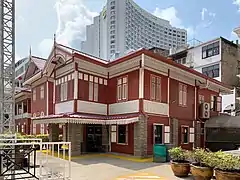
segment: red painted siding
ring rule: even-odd
[[[49,115],[53,114],[54,113],[53,110],[53,86],[54,86],[53,82],[48,82],[48,111]]]
[[[114,152],[122,153],[131,154],[133,155],[134,153],[134,126],[133,124],[129,124],[128,127],[128,145],[124,145],[115,143],[111,143],[111,151]]]
[[[181,145],[181,147],[185,149],[190,150],[193,148],[193,143],[183,144],[182,141],[182,126],[188,126],[190,131],[191,126],[192,128],[193,126],[193,121],[191,120],[185,120],[179,119],[178,123],[179,127],[179,133],[177,134],[179,134],[178,138],[179,136],[178,141],[179,145]],[[190,134],[189,137],[190,139]]]
[[[35,87],[36,89],[36,101],[33,101],[32,99],[32,113],[36,113],[37,116],[40,116],[41,112],[45,112],[43,113],[46,114],[46,100],[47,102],[46,95],[46,82],[42,84]],[[44,86],[44,97],[42,100],[40,97],[40,89],[43,84]]]
[[[173,79],[170,79],[170,102],[169,106],[170,110],[170,117],[173,117],[179,119],[190,120],[194,120],[195,105],[195,89],[193,86],[187,85],[187,106],[185,107],[179,105],[179,82]]]
[[[109,79],[108,84],[108,91],[109,93],[107,95],[108,99],[108,103],[110,104],[118,102],[117,101],[117,79],[122,77],[127,76],[128,78],[128,100],[134,100],[138,99],[139,95],[139,70],[136,70],[131,72]]]
[[[99,92],[98,90],[99,94],[98,95],[99,101],[97,102],[106,104],[107,103],[107,99],[109,92],[108,94],[108,89],[106,85],[100,84],[99,85]]]
[[[166,126],[169,126],[169,119],[168,117],[154,116],[150,116],[148,117],[147,126],[147,153],[148,155],[152,155],[153,151],[153,124],[155,123],[162,124]]]
[[[22,119],[19,119],[15,120],[16,128],[16,133],[17,131],[17,124],[18,126],[18,133],[25,134],[30,134],[31,132],[31,119],[27,119],[26,118]],[[24,125],[24,132],[20,131],[22,130],[22,125]],[[25,122],[25,126],[24,124]]]
[[[77,81],[79,82],[78,85],[78,99],[81,100],[88,101],[89,99],[89,85],[88,81],[81,80]]]
[[[151,89],[151,75],[153,75],[157,76],[161,78],[161,102],[163,103],[167,103],[167,92],[168,84],[167,86],[168,82],[168,77],[160,74],[157,74],[157,73],[146,70],[144,70],[144,99],[150,100],[151,93],[150,95]]]
[[[68,84],[68,88],[67,93],[68,91],[67,95],[67,99],[69,100],[73,100],[74,98],[74,80],[71,80],[67,82]]]

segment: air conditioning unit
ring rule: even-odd
[[[210,117],[210,103],[207,103],[205,102],[201,104],[200,109],[200,118],[203,119],[209,119]]]

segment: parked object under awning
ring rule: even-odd
[[[66,123],[83,124],[94,124],[109,125],[120,124],[124,125],[125,124],[129,124],[134,123],[139,121],[139,114],[117,115],[119,116],[104,116],[98,115],[100,116],[95,115],[77,114],[62,114],[58,115],[51,115],[47,116],[39,117],[32,118],[33,122],[33,124],[62,124]]]

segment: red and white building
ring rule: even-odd
[[[55,43],[50,55],[42,69],[38,68],[36,62],[31,61],[25,76],[25,80],[24,85],[31,87],[33,131],[38,133],[49,130],[49,136],[51,141],[58,141],[60,132],[63,136],[63,140],[72,142],[72,154],[77,155],[84,152],[99,151],[106,151],[129,154],[137,156],[144,156],[153,155],[153,144],[164,144],[176,146],[181,145],[183,148],[190,149],[196,146],[204,146],[204,136],[203,127],[205,119],[209,118],[208,112],[212,116],[218,116],[221,109],[221,98],[218,93],[230,93],[230,88],[219,82],[169,59],[167,59],[148,50],[142,49],[114,61],[110,62],[96,58],[62,45]],[[39,70],[33,71],[34,68]],[[202,108],[206,106],[205,110]]]
[[[32,119],[31,121],[32,115],[32,96],[31,87],[24,88],[20,87],[17,91],[15,95],[15,116],[16,132],[22,134],[43,134],[47,133],[47,130],[43,131],[38,130],[38,131],[32,129]],[[30,74],[34,75],[37,73],[42,71],[45,65],[46,61],[46,59],[30,55],[29,58],[29,62],[31,62],[32,63],[28,65],[26,69],[27,75],[25,72],[24,79],[28,79],[32,76]]]

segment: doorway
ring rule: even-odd
[[[154,144],[163,144],[163,125],[159,124],[154,124],[153,128],[153,132],[154,134],[153,133],[154,137],[153,138]]]
[[[102,125],[87,125],[86,128],[86,148],[87,152],[101,152],[103,151],[102,144]]]

